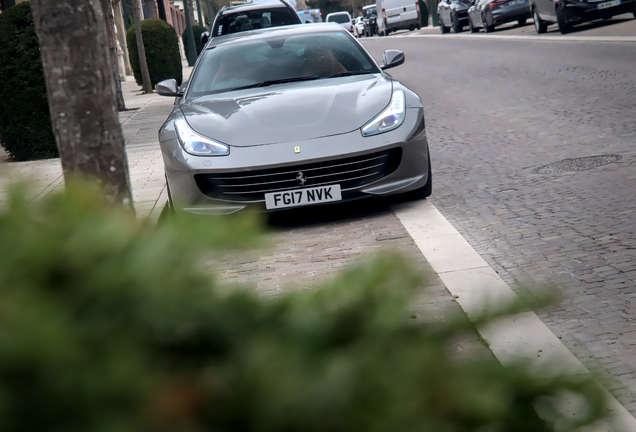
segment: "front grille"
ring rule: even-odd
[[[263,201],[265,193],[275,192],[301,188],[300,182],[296,179],[301,171],[306,179],[304,187],[312,187],[331,184],[339,184],[344,191],[363,186],[386,176],[395,171],[400,163],[402,155],[402,148],[396,148],[386,151],[335,160],[260,170],[246,171],[227,173],[195,174],[195,181],[201,192],[210,197],[220,199],[232,201]]]

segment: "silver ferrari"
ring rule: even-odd
[[[160,95],[176,97],[174,109],[159,132],[171,206],[177,210],[205,214],[234,212],[250,207],[260,210],[272,210],[337,202],[409,192],[424,198],[431,194],[432,178],[422,102],[419,96],[383,71],[404,63],[404,54],[396,49],[384,52],[384,65],[379,66],[355,38],[337,24],[318,24],[309,26],[288,26],[251,31],[212,39],[199,57],[186,88],[181,92],[175,80],[166,80],[156,86]]]

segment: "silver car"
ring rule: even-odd
[[[419,96],[383,71],[404,63],[404,54],[396,50],[385,51],[383,66],[379,66],[354,37],[337,24],[318,24],[310,26],[286,26],[245,32],[212,40],[198,59],[186,88],[180,93],[175,80],[166,80],[156,86],[160,95],[177,97],[174,109],[158,133],[165,166],[170,204],[177,210],[203,214],[231,213],[250,207],[260,210],[272,210],[344,201],[409,192],[424,198],[431,193],[432,181],[422,102]]]

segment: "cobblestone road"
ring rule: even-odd
[[[416,90],[424,100],[434,173],[433,202],[495,270],[513,287],[523,284],[557,284],[564,298],[560,305],[539,315],[588,368],[605,375],[612,391],[633,415],[636,411],[636,237],[636,43],[565,42],[415,38],[367,39],[365,45],[378,60],[383,50],[393,48],[405,50],[406,64],[390,72]],[[596,155],[620,155],[620,160],[584,171],[569,172],[533,173],[540,166],[567,159]]]
[[[271,214],[268,223],[272,233],[267,240],[269,248],[236,254],[231,254],[212,260],[208,264],[210,271],[214,272],[227,282],[253,285],[263,296],[273,296],[288,290],[311,289],[362,259],[373,257],[384,251],[397,251],[428,276],[426,283],[415,293],[411,302],[411,318],[421,322],[443,322],[463,313],[456,301],[436,275],[401,223],[390,209],[390,205],[400,200],[381,200],[375,199],[338,205],[295,209]],[[476,333],[459,335],[448,348],[456,359],[494,358],[491,353],[479,340]]]

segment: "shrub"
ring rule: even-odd
[[[195,43],[195,47],[197,56],[200,54],[204,47],[204,45],[201,41],[201,34],[209,30],[207,28],[199,25],[193,25],[192,27]],[[188,48],[188,39],[186,36],[186,31],[183,31],[182,37],[184,45],[184,49],[187,54]]]
[[[0,425],[6,431],[242,431],[344,431],[537,432],[555,430],[536,416],[533,406],[543,403],[545,414],[559,422],[559,431],[567,431],[600,415],[603,395],[587,379],[558,377],[535,380],[518,367],[503,368],[495,361],[458,361],[446,349],[456,334],[472,327],[466,319],[435,324],[414,325],[407,317],[408,290],[422,285],[421,277],[399,256],[386,255],[348,271],[316,290],[301,290],[265,300],[245,289],[224,289],[200,268],[201,257],[214,250],[218,253],[253,240],[258,228],[250,218],[196,219],[178,216],[157,227],[141,223],[124,211],[107,208],[94,191],[85,191],[69,182],[66,195],[57,195],[37,206],[30,205],[19,190],[12,193],[7,211],[0,214],[0,402]],[[566,388],[581,395],[592,409],[573,418],[564,417],[544,400]]]
[[[146,19],[141,22],[142,34],[148,68],[153,89],[157,83],[166,79],[175,78],[180,85],[182,81],[182,64],[179,50],[178,37],[173,27],[164,21],[159,19]],[[131,26],[127,33],[127,42],[131,64],[136,82],[142,86],[142,79],[135,32],[135,27]]]
[[[9,8],[0,15],[0,143],[14,160],[27,160],[57,157],[58,151],[52,129],[41,57],[29,1]]]

